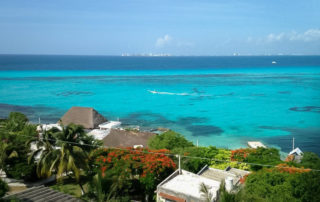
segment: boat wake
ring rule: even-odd
[[[161,92],[153,90],[153,91],[151,90],[149,90],[147,91],[153,94],[157,94],[170,95],[186,96],[199,96],[208,97],[212,95],[208,95],[196,93],[179,93],[165,92]]]

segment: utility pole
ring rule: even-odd
[[[178,167],[178,171],[179,175],[182,174],[181,167],[181,156],[180,155],[176,155],[177,158],[178,156],[178,165],[179,163]]]

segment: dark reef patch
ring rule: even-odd
[[[60,117],[56,116],[58,110],[55,108],[48,107],[44,106],[33,106],[13,105],[1,103],[0,104],[0,118],[7,118],[10,112],[20,112],[26,115],[31,122],[38,123],[39,117],[41,118],[41,122],[44,123],[54,123],[58,121]],[[63,111],[59,114],[63,115]]]
[[[320,107],[314,106],[307,106],[303,107],[293,107],[288,110],[299,112],[313,112],[320,113]]]
[[[240,127],[236,126],[229,126],[230,129],[233,130],[239,131],[240,129]]]
[[[206,92],[202,91],[201,91],[196,88],[194,88],[191,90],[195,93],[202,94]]]
[[[290,133],[290,135],[277,136],[271,137],[261,137],[262,140],[269,144],[274,144],[280,146],[284,152],[290,152],[292,149],[292,139],[294,136],[295,140],[295,146],[298,147],[304,151],[309,151],[314,152],[320,155],[320,149],[319,145],[320,141],[320,129],[319,127],[309,128],[296,128],[286,127],[264,126],[260,126],[259,128],[263,129],[276,130],[280,130],[285,131]]]
[[[188,126],[185,128],[193,134],[191,135],[196,137],[199,136],[204,136],[206,137],[214,135],[219,135],[224,132],[223,131],[222,129],[216,126],[208,125],[190,125],[192,126]]]
[[[282,94],[291,94],[291,91],[280,91],[277,93]]]
[[[208,121],[208,118],[204,117],[181,117],[175,122],[180,125],[187,126],[194,124],[204,123]]]
[[[227,96],[225,97],[229,96],[233,96],[235,93],[233,92],[229,92],[231,93],[223,94],[220,96]]]
[[[138,125],[142,127],[147,127],[151,125],[163,126],[171,124],[172,124],[175,122],[168,119],[160,114],[154,113],[147,111],[143,111],[141,112],[135,112],[128,115],[122,118],[121,117],[121,122],[125,125]]]
[[[76,95],[88,96],[93,95],[95,94],[93,92],[85,91],[65,91],[67,92],[55,93],[56,96],[62,96],[66,97]]]

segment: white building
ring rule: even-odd
[[[111,131],[111,129],[115,128],[119,128],[121,126],[121,122],[117,121],[109,121],[98,125],[99,129],[94,129],[89,132],[88,131],[88,135],[92,136],[96,139],[101,140],[105,138]]]
[[[179,202],[198,202],[207,201],[207,198],[209,195],[203,194],[200,190],[203,183],[206,186],[210,193],[210,201],[217,201],[219,186],[220,188],[220,182],[206,178],[190,172],[183,170],[179,174],[179,170],[177,170],[157,186],[157,201],[160,202],[174,201]]]

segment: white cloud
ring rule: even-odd
[[[303,33],[299,34],[295,32],[292,32],[290,38],[289,36],[289,40],[293,41],[298,40],[309,42],[307,41],[313,41],[320,40],[320,29],[310,29],[308,30]]]
[[[292,41],[306,41],[304,42],[316,41],[320,40],[320,29],[310,29],[302,33],[298,33],[294,31],[286,33],[274,34],[273,33],[269,34],[266,38],[267,43],[268,42],[285,41],[283,40]]]
[[[276,41],[280,41],[284,39],[286,34],[285,33],[281,33],[277,35],[276,34],[272,34],[272,33],[267,36],[267,41],[270,42]]]
[[[171,43],[172,39],[172,37],[167,34],[166,35],[157,39],[156,42],[155,46],[159,48],[163,47]]]

